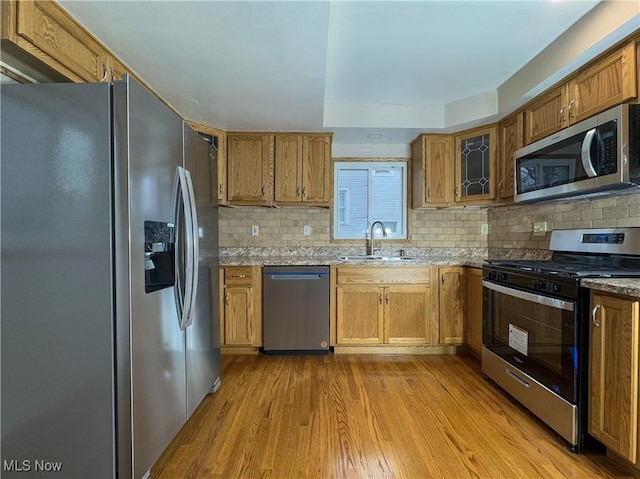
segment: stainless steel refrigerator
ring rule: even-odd
[[[2,477],[142,478],[206,394],[219,384],[220,358],[218,335],[217,276],[217,236],[217,204],[196,205],[189,167],[210,160],[211,147],[156,97],[130,78],[111,84],[66,84],[2,85],[0,89],[1,111],[1,442]]]

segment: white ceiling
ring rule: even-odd
[[[381,143],[405,145],[421,131],[443,131],[499,112],[497,90],[597,4],[599,0],[549,1],[276,1],[149,1],[61,0],[63,6],[186,118],[227,130],[278,131],[334,131],[334,143],[353,144]],[[383,135],[379,139],[366,138],[373,131]]]

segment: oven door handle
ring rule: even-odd
[[[550,307],[557,309],[561,309],[573,312],[575,307],[573,302],[558,299],[542,295],[535,294],[510,288],[483,280],[482,284],[485,288],[510,296]]]

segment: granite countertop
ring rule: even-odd
[[[581,285],[589,288],[595,290],[629,296],[640,298],[640,278],[586,278],[581,280]]]
[[[391,266],[466,266],[481,268],[485,258],[474,257],[454,256],[443,256],[439,257],[431,256],[422,257],[409,261],[355,260],[343,261],[338,259],[337,256],[232,256],[232,257],[220,257],[220,266],[261,265],[261,266],[270,265],[276,266],[291,265],[368,265],[384,267]]]

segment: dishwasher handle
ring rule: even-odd
[[[272,280],[318,280],[322,279],[328,275],[328,273],[267,273],[264,275]]]

